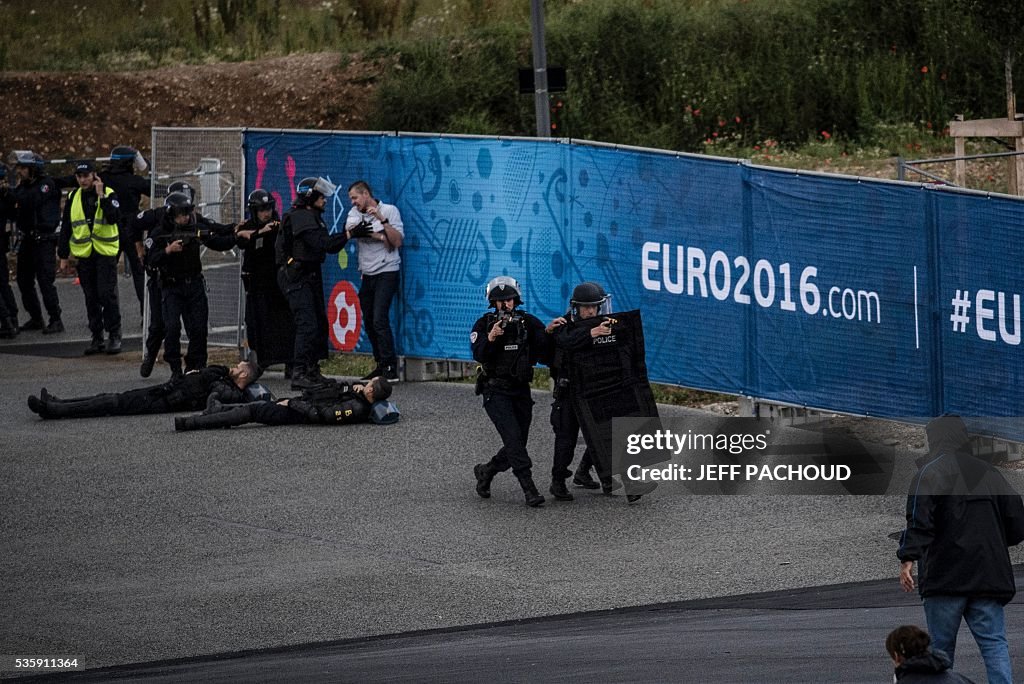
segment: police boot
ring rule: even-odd
[[[600,477],[600,484],[603,494],[610,495],[615,491],[622,488],[622,483],[609,476],[607,477]]]
[[[573,501],[574,497],[567,489],[564,478],[553,478],[549,490],[556,500],[565,501]]]
[[[42,412],[35,410],[30,401],[30,408],[45,418],[75,418],[98,417],[110,415],[116,415],[119,408],[118,396],[114,394],[103,394],[83,399],[61,400],[48,399],[39,401],[42,407]]]
[[[34,413],[45,419],[51,417],[49,413],[47,405],[48,403],[45,398],[41,399],[34,395],[30,395],[27,400],[27,404],[30,410]]]
[[[515,474],[524,492],[526,506],[537,507],[545,502],[544,496],[540,495],[532,478],[529,472]]]
[[[84,355],[94,355],[103,352],[105,348],[104,338],[100,336],[98,337],[93,337],[89,346],[84,351]]]
[[[61,319],[57,318],[55,319],[51,319],[49,323],[42,329],[42,334],[46,335],[53,334],[63,333],[65,329]]]
[[[168,362],[171,372],[171,376],[169,381],[173,382],[182,379],[183,375],[181,367],[180,360],[175,362]]]
[[[498,472],[490,463],[484,464],[480,463],[474,467],[474,474],[477,480],[476,491],[481,498],[490,498],[490,486],[493,479]]]
[[[16,319],[12,318],[4,318],[0,320],[0,339],[13,339],[19,332]]]
[[[106,352],[108,354],[119,354],[122,350],[122,339],[120,335],[116,334],[111,334],[107,345]]]
[[[329,381],[317,377],[314,373],[307,371],[301,371],[295,370],[289,387],[293,390],[300,391],[318,388],[326,384]]]
[[[574,474],[572,482],[574,486],[589,489],[596,489],[600,486],[598,482],[594,480],[589,471],[589,467],[585,468],[582,463],[577,469]]]
[[[157,352],[150,353],[147,349],[144,353],[143,359],[140,365],[139,373],[141,377],[146,378],[150,377],[156,360]]]
[[[248,404],[232,405],[229,409],[207,414],[202,414],[175,418],[175,431],[183,431],[229,428],[233,426],[241,425],[252,421],[252,405]]]

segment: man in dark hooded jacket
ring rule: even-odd
[[[913,565],[918,562],[918,586],[935,650],[944,652],[954,662],[957,633],[962,619],[968,624],[984,659],[989,682],[1013,682],[1005,630],[1004,607],[1015,595],[1014,575],[1007,547],[1024,542],[1024,502],[995,468],[971,454],[967,430],[960,417],[950,416],[932,420],[927,427],[929,454],[918,461],[919,470],[911,484],[906,511],[907,524],[897,555],[901,562],[900,584],[907,593],[915,588]]]

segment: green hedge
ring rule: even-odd
[[[551,96],[556,135],[681,150],[701,150],[709,139],[738,147],[768,140],[790,145],[820,139],[871,140],[880,127],[903,122],[940,132],[954,114],[988,118],[1005,114],[1002,53],[1009,41],[1021,42],[1020,0],[546,0],[548,63],[566,66],[570,91]],[[291,3],[278,0],[108,0],[103,6],[11,0],[0,4],[0,69],[131,69],[189,61],[238,60],[299,51],[334,50],[392,57],[390,71],[381,80],[370,126],[383,129],[518,135],[535,134],[533,97],[518,94],[517,69],[533,63],[526,0],[334,0],[322,3]]]
[[[592,0],[549,7],[547,22],[548,62],[567,67],[569,92],[552,96],[560,135],[679,150],[701,150],[706,140],[717,138],[747,144],[769,139],[796,144],[819,138],[866,139],[878,124],[910,122],[939,131],[953,115],[998,116],[1005,111],[1000,50],[982,33],[956,0],[826,0],[681,3],[667,0]],[[388,129],[533,135],[533,98],[516,94],[516,68],[531,64],[529,26],[520,25],[476,31],[459,40],[395,44],[402,57],[381,87],[375,124]]]

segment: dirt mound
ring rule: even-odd
[[[149,153],[152,126],[213,126],[220,127],[315,128],[335,130],[366,130],[366,121],[376,82],[385,65],[378,61],[365,61],[361,56],[329,52],[273,58],[252,62],[181,66],[134,72],[0,72],[0,86],[10,113],[0,131],[0,149],[6,155],[11,149],[32,149],[47,158],[105,156],[114,145],[129,144]]]

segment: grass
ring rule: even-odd
[[[785,145],[771,139],[745,145],[737,139],[726,136],[705,141],[703,153],[713,155],[746,159],[761,165],[895,180],[898,176],[897,157],[912,160],[950,157],[954,155],[954,141],[946,131],[946,124],[933,125],[933,130],[910,124],[875,126],[862,142],[819,135],[800,146]],[[967,175],[965,187],[977,190],[1002,193],[1008,193],[1009,158],[988,160],[970,160],[966,163]],[[966,151],[967,155],[1008,151],[1006,146],[989,139],[967,140]],[[954,163],[921,164],[923,170],[952,182],[954,178]],[[908,171],[905,179],[914,182],[933,182],[925,176]]]
[[[655,400],[659,403],[692,407],[699,407],[707,404],[735,400],[732,396],[667,385],[652,383],[651,385]],[[370,371],[375,366],[372,357],[366,354],[346,353],[335,353],[321,365],[324,374],[356,378],[361,377]],[[532,384],[532,389],[551,391],[550,373],[547,368],[536,367]],[[454,377],[440,381],[473,384],[475,377],[458,378]]]

